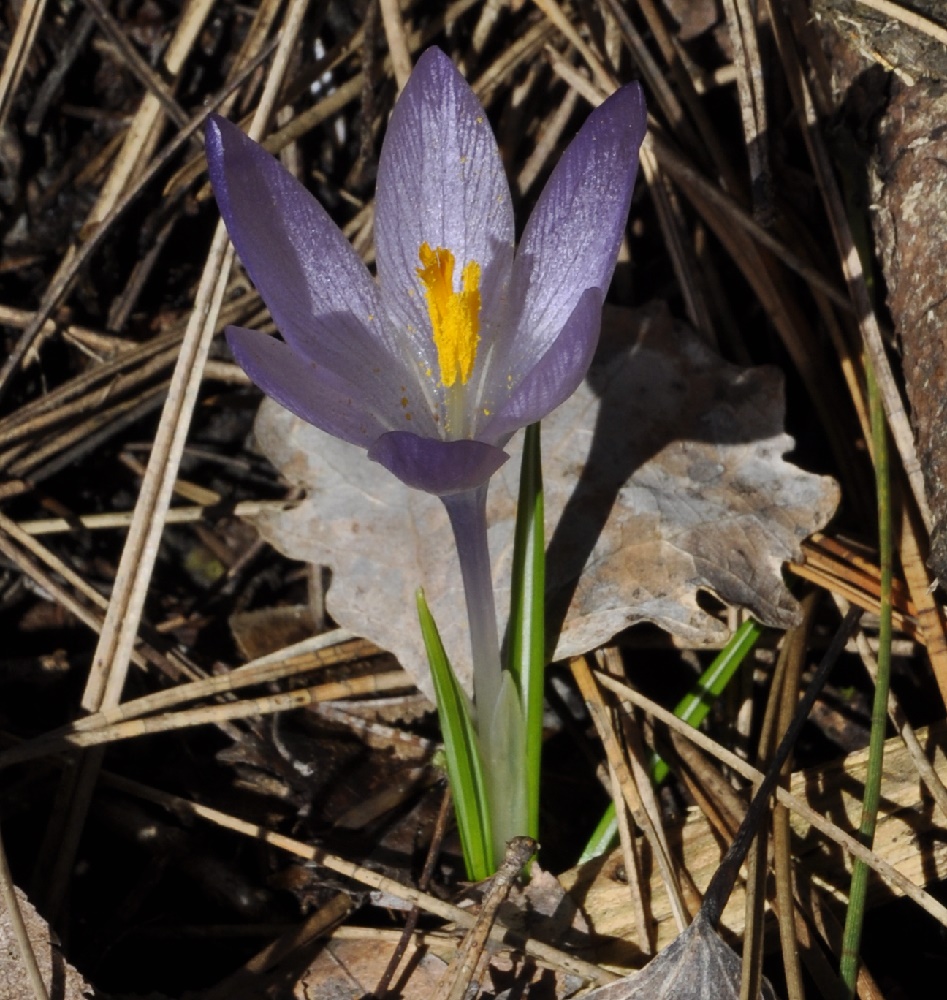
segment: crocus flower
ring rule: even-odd
[[[636,83],[620,89],[592,113],[555,168],[514,251],[513,205],[495,139],[477,98],[447,57],[433,47],[422,55],[393,110],[379,160],[375,209],[376,281],[322,207],[274,158],[221,117],[210,117],[205,135],[210,179],[231,240],[284,340],[231,326],[226,337],[236,360],[262,390],[302,419],[358,447],[408,485],[441,496],[452,523],[464,583],[473,658],[477,728],[488,789],[494,852],[498,859],[508,837],[525,833],[525,797],[516,773],[524,767],[523,723],[514,686],[500,659],[485,517],[487,482],[508,457],[503,449],[514,431],[538,420],[569,397],[584,377],[598,339],[603,299],[613,272],[629,207],[646,120],[642,91]]]
[[[207,129],[207,153],[212,186],[233,244],[286,342],[243,328],[228,328],[227,340],[237,361],[260,388],[305,421],[358,446],[409,485],[443,496],[484,484],[507,458],[502,448],[517,429],[534,422],[568,398],[584,377],[598,338],[603,297],[611,279],[629,206],[646,119],[643,95],[637,83],[620,89],[594,111],[558,163],[530,218],[515,254],[512,201],[496,142],[479,101],[442,51],[431,47],[420,58],[394,109],[382,148],[377,179],[375,226],[377,282],[318,202],[272,157],[222,117],[211,117]]]

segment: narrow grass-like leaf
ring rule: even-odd
[[[725,646],[701,676],[692,690],[679,701],[674,711],[675,715],[696,729],[706,717],[715,699],[721,695],[729,682],[763,633],[763,626],[749,618],[739,627]],[[617,823],[614,803],[610,803],[580,856],[580,864],[604,853],[613,845],[617,836]],[[663,783],[669,772],[669,767],[660,756],[654,755],[651,762],[651,776],[655,784]]]
[[[581,865],[602,855],[611,849],[618,836],[618,822],[614,802],[611,802],[605,811],[582,852],[577,863]]]
[[[680,700],[674,710],[676,716],[696,729],[703,722],[716,699],[721,695],[741,664],[754,647],[764,631],[763,627],[751,618],[741,624],[721,651],[701,676],[692,690]],[[651,772],[653,781],[658,784],[664,781],[669,771],[668,766],[658,755],[652,761]]]
[[[491,746],[482,748],[490,806],[490,816],[493,832],[492,841],[494,856],[498,863],[504,858],[510,836],[519,836],[527,826],[527,789],[523,779],[526,773],[524,719],[519,694],[514,680],[508,670],[504,670],[490,730],[493,735]]]
[[[522,459],[514,543],[511,589],[511,607],[509,623],[508,666],[516,682],[525,722],[525,769],[522,779],[526,785],[528,836],[538,839],[539,804],[544,696],[545,644],[545,576],[544,507],[541,465],[540,425],[536,423],[526,429]]]
[[[887,722],[887,705],[890,683],[892,627],[892,591],[894,543],[888,434],[888,428],[883,404],[872,366],[867,363],[866,368],[878,508],[880,584],[877,671],[871,721],[868,766],[865,780],[859,838],[865,846],[872,848],[878,815]],[[863,861],[856,859],[853,864],[848,906],[844,926],[840,974],[850,997],[855,997],[860,947],[870,870]]]
[[[480,881],[492,875],[496,868],[491,839],[491,821],[482,760],[471,706],[450,665],[435,622],[424,597],[423,590],[419,589],[416,596],[419,620],[433,679],[440,723],[444,740],[448,774],[468,876],[471,880]]]

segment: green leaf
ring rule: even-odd
[[[540,425],[536,423],[526,429],[522,459],[513,556],[509,628],[508,665],[519,692],[525,724],[525,770],[521,779],[526,785],[528,836],[538,839],[542,736],[544,699],[545,639],[545,569],[544,507],[541,465]]]
[[[755,646],[764,631],[763,627],[751,618],[741,624],[689,693],[682,698],[674,709],[674,714],[694,728],[698,728],[709,712],[714,702],[723,692],[729,682],[748,654]],[[657,754],[652,761],[651,770],[653,783],[659,784],[665,780],[669,771],[668,766]]]
[[[477,882],[491,876],[496,868],[492,845],[490,812],[482,759],[470,702],[457,680],[448,660],[435,622],[426,602],[423,591],[419,589],[416,595],[419,620],[433,679],[439,718],[444,739],[448,774],[468,877]]]
[[[493,717],[490,723],[491,745],[482,749],[491,806],[492,840],[495,858],[502,860],[506,851],[506,845],[513,837],[522,836],[527,827],[527,790],[523,780],[526,770],[524,756],[526,747],[522,707],[515,682],[509,671],[503,671]]]
[[[894,556],[894,525],[890,460],[886,417],[874,370],[869,362],[866,367],[872,433],[878,512],[880,588],[877,670],[871,720],[868,764],[865,778],[859,840],[870,849],[873,845],[879,809],[887,722],[887,708],[891,669],[893,562]],[[854,859],[843,936],[840,974],[849,997],[856,996],[856,983],[860,960],[859,956],[870,872],[864,860]]]
[[[699,727],[712,707],[714,700],[720,696],[733,676],[760,638],[764,630],[762,626],[752,619],[747,619],[737,630],[688,694],[681,699],[673,711],[675,715],[695,728]],[[580,864],[608,851],[617,837],[617,823],[614,803],[610,803],[585,847],[580,858]],[[668,764],[656,753],[651,760],[651,778],[656,785],[664,781],[669,772]]]
[[[578,861],[579,866],[606,853],[618,837],[618,824],[614,802],[610,802],[606,809],[581,854]]]

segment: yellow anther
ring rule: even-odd
[[[446,387],[452,387],[458,379],[465,385],[470,378],[474,367],[479,339],[479,317],[481,302],[479,287],[481,269],[477,262],[471,261],[465,265],[462,274],[462,291],[454,291],[453,278],[455,259],[451,251],[442,247],[433,249],[425,241],[418,250],[422,266],[417,271],[425,290],[442,383]]]

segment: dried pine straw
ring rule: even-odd
[[[438,43],[463,70],[496,125],[521,222],[587,108],[633,77],[644,81],[652,119],[635,206],[615,293],[628,303],[659,295],[725,355],[739,364],[776,362],[790,375],[790,420],[800,442],[800,464],[816,463],[839,479],[846,503],[837,525],[805,543],[803,563],[788,568],[809,589],[815,643],[837,605],[877,614],[881,603],[864,359],[876,374],[897,458],[894,510],[900,572],[891,592],[898,653],[929,705],[947,697],[947,642],[941,593],[925,562],[933,523],[896,365],[863,268],[824,129],[833,101],[807,4],[725,0],[721,22],[692,42],[682,36],[678,17],[698,19],[705,5],[642,0],[477,0],[308,4],[305,0],[226,6],[203,0],[139,11],[91,0],[75,12],[28,0],[9,9],[0,83],[1,320],[7,343],[0,374],[0,556],[11,674],[22,666],[0,751],[0,810],[14,875],[68,941],[88,919],[76,863],[106,846],[108,796],[148,803],[198,851],[213,826],[266,850],[267,876],[237,848],[230,873],[273,901],[266,879],[292,856],[314,863],[292,905],[315,908],[302,930],[209,972],[221,995],[287,963],[296,945],[330,933],[401,941],[384,983],[402,969],[413,925],[353,908],[356,883],[400,899],[433,923],[415,937],[455,945],[477,915],[414,885],[410,862],[382,876],[364,862],[409,854],[426,822],[434,731],[408,713],[407,676],[369,642],[340,631],[266,641],[283,649],[242,665],[226,621],[251,607],[299,606],[304,621],[317,621],[320,585],[254,541],[243,519],[296,498],[246,445],[253,394],[217,339],[226,324],[266,329],[270,318],[234,258],[208,188],[200,127],[216,107],[302,173],[367,262],[372,263],[373,176],[387,115],[421,50]],[[729,720],[712,720],[716,739],[671,720],[666,706],[635,689],[640,678],[695,663],[705,652],[655,646],[653,633],[638,631],[571,669],[592,723],[587,733],[562,709],[582,755],[601,762],[617,812],[628,885],[593,877],[598,861],[564,877],[597,904],[581,960],[563,943],[516,938],[512,946],[558,976],[598,985],[664,946],[689,921],[758,771],[733,751]],[[947,912],[922,883],[947,876],[945,851],[905,840],[896,808],[883,814],[874,852],[853,838],[863,765],[858,755],[796,773],[780,791],[773,833],[758,849],[759,878],[738,889],[724,918],[736,942],[744,932],[743,896],[751,895],[747,995],[754,992],[765,928],[776,919],[784,955],[801,953],[822,993],[835,988],[839,946],[834,923],[853,856],[943,927]],[[326,810],[336,788],[305,797],[292,720],[332,719],[331,738],[300,729],[303,738],[347,748],[374,726],[380,782],[378,816],[352,831]],[[886,798],[910,813],[924,789],[924,836],[935,842],[947,824],[947,791],[937,729],[915,728],[911,706],[891,697]],[[703,777],[673,786],[702,805],[684,824],[669,824],[646,777],[651,730],[661,721],[701,749],[681,752]],[[808,649],[798,636],[779,654],[789,680],[769,693],[774,734],[793,705]],[[129,928],[148,922],[149,876],[123,896],[97,861],[98,889],[130,913]],[[460,996],[484,950],[501,946],[491,912],[468,941],[452,989]],[[98,927],[80,959],[106,969],[123,944],[114,928]],[[858,0],[938,40],[945,27],[888,0]],[[379,769],[397,753],[395,732],[416,741],[411,781]],[[547,795],[552,852],[576,816]],[[874,670],[871,623],[856,633],[852,661]],[[428,876],[457,893],[434,839]],[[115,971],[120,993],[163,990]],[[327,699],[332,711],[284,718],[278,714]],[[787,996],[804,996],[805,981],[787,961]],[[868,962],[858,995],[880,996]],[[821,781],[838,782],[838,801],[811,792]],[[48,680],[64,661],[72,684]],[[549,775],[569,790],[574,773]],[[777,890],[763,901],[769,871]]]

